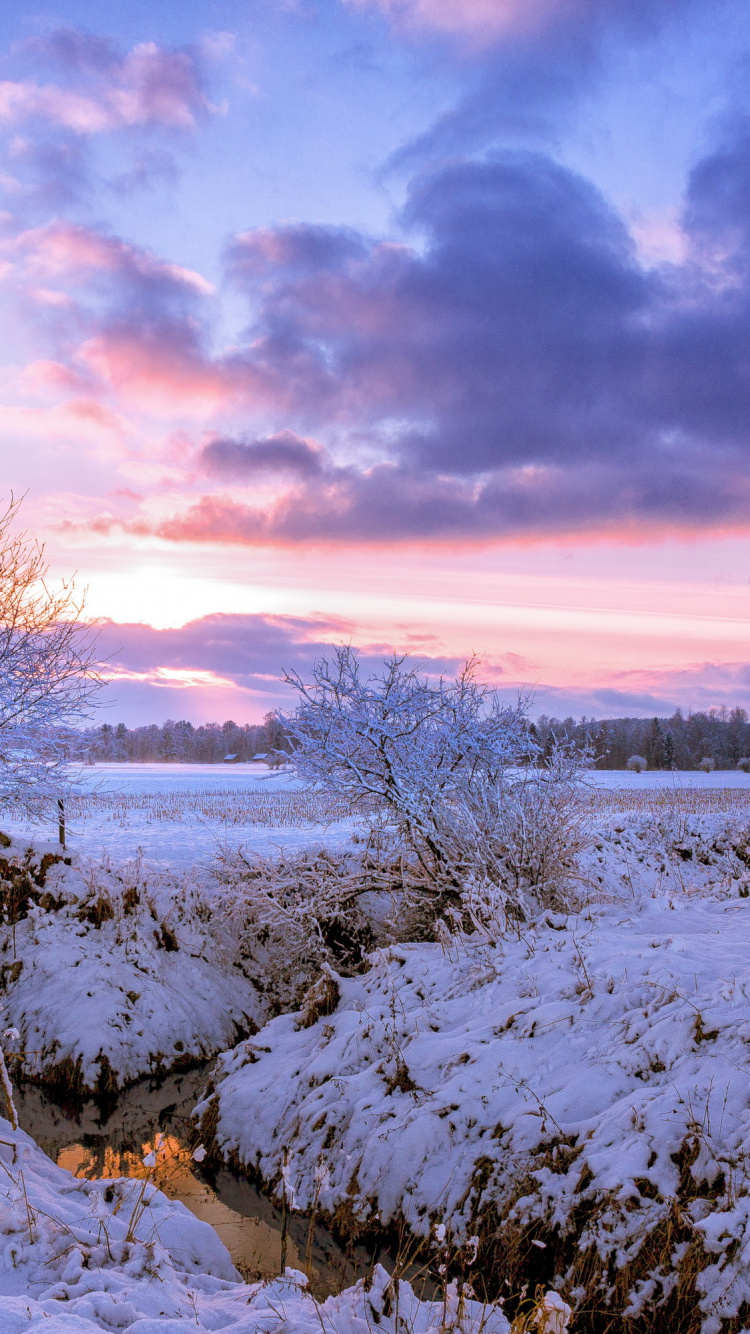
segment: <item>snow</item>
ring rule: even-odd
[[[128,764],[102,763],[82,768],[78,785],[85,802],[68,801],[66,831],[68,849],[84,856],[126,860],[141,854],[155,866],[184,870],[209,865],[219,852],[230,852],[240,846],[263,855],[295,851],[324,841],[330,846],[346,846],[363,826],[357,817],[308,819],[301,786],[292,769],[274,770],[263,764]],[[589,771],[585,782],[593,791],[633,793],[676,792],[750,792],[750,775],[737,771],[667,773],[654,770],[640,775],[625,771]],[[22,813],[5,813],[0,820],[1,828],[18,838],[57,837],[56,822],[45,830]],[[270,807],[243,822],[242,815],[254,798]]]
[[[142,854],[152,865],[180,870],[209,865],[217,854],[240,847],[269,856],[282,849],[291,851],[320,842],[323,835],[329,844],[347,844],[362,824],[352,817],[311,821],[304,812],[309,809],[293,771],[270,769],[267,765],[177,764],[126,764],[102,763],[80,769],[78,787],[83,799],[67,800],[66,839],[68,850],[93,859],[104,856],[123,861]],[[2,812],[0,827],[15,837],[36,840],[42,835],[57,837],[56,817],[47,830],[31,822],[23,812]]]
[[[70,824],[73,865],[57,862],[42,875],[40,858],[56,844],[28,846],[28,826],[0,856],[27,863],[37,902],[5,937],[0,958],[3,1025],[19,1029],[17,1068],[29,1076],[102,1091],[224,1051],[244,1032],[262,1029],[221,1057],[206,1135],[211,1147],[276,1188],[285,1169],[298,1208],[333,1213],[344,1206],[359,1220],[405,1219],[413,1234],[429,1238],[440,1219],[457,1239],[481,1236],[480,1258],[507,1241],[509,1254],[528,1255],[530,1244],[543,1241],[544,1273],[575,1294],[590,1273],[600,1274],[600,1300],[634,1316],[668,1298],[680,1266],[694,1265],[705,1334],[714,1334],[750,1300],[749,1072],[750,852],[744,773],[591,773],[594,844],[584,859],[586,906],[568,916],[551,914],[496,946],[464,936],[375,950],[365,974],[334,980],[333,1013],[283,1014],[272,1020],[260,985],[263,959],[241,955],[220,892],[182,870],[211,859],[219,845],[262,851],[352,840],[360,825],[354,818],[314,822],[294,776],[247,766],[99,766],[83,777],[91,802]],[[272,1307],[296,1330],[321,1329],[316,1307],[292,1277],[255,1292],[239,1311],[236,1280],[200,1271],[201,1314],[184,1316],[201,1328],[278,1329]],[[65,1315],[42,1313],[45,1288],[6,1293],[21,1331],[43,1321],[46,1333],[112,1328],[94,1305],[65,1301]],[[176,1316],[139,1305],[124,1277],[111,1287],[134,1311],[121,1326],[157,1334]],[[356,1287],[329,1309],[333,1329],[359,1334],[369,1298]],[[653,794],[652,814],[624,812],[641,791]],[[413,1311],[415,1330],[442,1321],[422,1305]],[[136,1278],[155,1292],[150,1258]],[[242,822],[257,796],[258,819]],[[292,810],[288,824],[273,823],[277,813]],[[85,853],[109,852],[98,867]],[[672,1239],[648,1250],[645,1237]],[[675,788],[687,802],[664,800]],[[485,1224],[500,1237],[485,1243]],[[720,793],[732,800],[720,815]],[[125,863],[141,847],[147,856]]]
[[[499,1217],[499,1244],[530,1235],[543,1239],[573,1286],[592,1256],[598,1256],[603,1298],[635,1313],[668,1297],[681,1256],[696,1255],[704,1334],[713,1334],[750,1299],[750,1202],[745,1165],[750,1149],[749,1067],[750,919],[748,830],[723,821],[685,817],[677,821],[609,819],[601,824],[586,866],[593,891],[590,906],[570,917],[549,914],[536,926],[494,948],[463,936],[450,943],[401,945],[374,952],[366,974],[337,980],[338,1004],[306,1027],[298,1015],[284,1014],[219,1060],[215,1092],[198,1110],[218,1115],[214,1143],[221,1154],[277,1183],[285,1156],[297,1208],[333,1211],[347,1204],[358,1220],[404,1218],[414,1234],[428,1237],[438,1219],[459,1239],[481,1229],[483,1218]],[[672,1253],[664,1251],[665,1269],[649,1270],[644,1238],[665,1226],[677,1208]],[[616,1292],[606,1274],[609,1260],[621,1271]]]
[[[586,783],[596,788],[629,792],[645,790],[679,791],[684,790],[710,791],[727,789],[747,791],[750,795],[750,774],[735,770],[717,770],[710,773],[699,771],[649,771],[639,774],[630,771],[610,770],[590,770],[585,775]]]
[[[0,987],[4,993],[4,1020],[20,1032],[20,1041],[7,1041],[8,1052],[20,1051],[19,1066],[28,1077],[59,1081],[68,1093],[98,1088],[107,1092],[138,1077],[210,1057],[262,1021],[264,1011],[257,991],[223,928],[220,915],[212,911],[198,887],[180,879],[156,878],[137,863],[117,869],[65,864],[59,861],[42,872],[44,852],[60,851],[37,845],[30,856],[22,843],[1,850],[6,865],[27,866],[28,915],[4,932],[0,949]]]
[[[190,791],[198,787],[203,788],[264,790],[270,787],[277,791],[299,790],[300,785],[291,769],[280,768],[275,770],[264,764],[252,763],[244,765],[159,763],[98,763],[84,768],[80,771],[80,783],[88,789],[147,791],[154,790]]]
[[[508,1334],[509,1325],[500,1309],[469,1300],[460,1313],[454,1288],[445,1302],[420,1302],[403,1281],[394,1305],[388,1274],[378,1266],[369,1292],[361,1283],[320,1304],[308,1293],[306,1276],[293,1269],[271,1283],[241,1283],[226,1250],[211,1227],[195,1218],[181,1203],[169,1200],[145,1178],[83,1181],[52,1163],[28,1136],[0,1118],[0,1329],[3,1334],[22,1334],[35,1330],[49,1334],[96,1334],[126,1329],[136,1334],[171,1334],[187,1327],[201,1331],[231,1330],[235,1334],[319,1334],[321,1327],[333,1334],[359,1334],[374,1322],[384,1334],[395,1334],[405,1326],[416,1334],[453,1327],[460,1334]],[[551,1315],[556,1294],[548,1294]]]

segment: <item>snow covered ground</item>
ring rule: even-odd
[[[83,798],[67,802],[66,839],[69,851],[87,856],[126,860],[141,853],[152,863],[181,870],[208,864],[220,853],[241,846],[269,855],[280,849],[292,850],[325,840],[328,844],[348,843],[361,824],[321,798],[308,799],[292,773],[262,765],[98,764],[80,771],[80,788]],[[3,813],[0,827],[16,838],[56,838],[56,820],[47,829],[24,818]]]
[[[38,846],[31,857],[22,843],[0,848],[0,916],[6,922],[0,942],[0,981],[6,1021],[21,1035],[5,1045],[24,1075],[49,1080],[69,1095],[96,1089],[105,1094],[137,1077],[210,1057],[262,1021],[264,1010],[258,991],[239,958],[231,932],[197,887],[182,879],[156,878],[136,863],[117,869],[66,865],[55,858],[55,849]]]
[[[262,763],[242,764],[201,764],[151,763],[135,764],[99,763],[83,768],[80,772],[82,786],[90,790],[129,791],[167,790],[189,792],[197,788],[234,789],[241,791],[256,790],[295,791],[301,786],[290,769],[272,769]]]
[[[646,771],[640,774],[624,770],[590,770],[586,776],[586,782],[597,788],[630,792],[655,790],[676,791],[706,791],[728,789],[746,791],[750,796],[750,774],[735,770],[719,770],[708,773],[700,771]]]
[[[285,1169],[297,1207],[341,1211],[363,1224],[404,1218],[413,1234],[429,1237],[441,1221],[458,1241],[478,1235],[482,1264],[503,1248],[522,1274],[537,1244],[536,1270],[544,1282],[562,1274],[574,1299],[632,1315],[675,1298],[676,1285],[692,1274],[707,1334],[750,1302],[750,1021],[750,891],[748,830],[722,821],[685,818],[674,821],[610,819],[601,826],[587,863],[593,902],[577,916],[546,915],[538,925],[494,948],[460,936],[451,945],[413,944],[376,951],[365,974],[338,980],[315,1015],[282,1015],[219,1061],[216,1090],[199,1110],[217,1151],[274,1183]]]
[[[590,816],[596,839],[584,862],[588,906],[567,917],[551,915],[494,948],[460,936],[445,944],[406,944],[374,952],[367,972],[329,985],[306,1015],[284,1014],[267,1024],[268,1006],[247,957],[240,958],[218,902],[180,871],[212,856],[219,842],[263,850],[353,839],[358,821],[320,819],[292,776],[238,766],[98,766],[86,776],[78,827],[72,818],[72,847],[111,855],[94,874],[84,858],[42,869],[43,845],[27,861],[30,912],[5,934],[0,962],[5,1021],[19,1030],[19,1068],[39,1078],[61,1067],[71,1085],[107,1088],[223,1050],[256,1023],[262,1030],[221,1058],[216,1090],[202,1108],[204,1133],[213,1152],[258,1174],[275,1190],[285,1170],[296,1205],[378,1225],[403,1218],[413,1234],[430,1240],[441,1220],[456,1242],[479,1246],[480,1264],[488,1273],[503,1254],[511,1292],[528,1280],[561,1283],[574,1302],[634,1315],[693,1293],[710,1334],[750,1302],[750,1026],[744,1021],[750,981],[750,782],[744,774],[591,774]],[[160,876],[149,861],[123,866],[140,845],[170,869]],[[232,1326],[224,1306],[205,1311],[206,1328]],[[12,895],[24,885],[10,877],[3,891],[4,921],[12,920]],[[1,855],[23,864],[29,831]],[[152,1313],[137,1334],[164,1334]],[[292,1282],[289,1301],[304,1300]]]
[[[82,800],[67,804],[67,842],[70,850],[91,857],[108,856],[121,861],[142,853],[150,862],[180,870],[210,863],[217,853],[242,846],[267,855],[282,849],[290,851],[323,842],[333,846],[347,845],[362,823],[333,806],[327,811],[324,799],[312,800],[303,793],[293,771],[273,770],[263,765],[97,764],[81,771]],[[668,773],[664,772],[590,771],[585,781],[594,793],[615,794],[622,791],[631,801],[639,794],[730,794],[740,800],[745,792],[750,806],[750,776],[738,771]],[[56,838],[56,823],[46,828],[4,814],[0,827],[18,838]]]
[[[499,1307],[489,1309],[469,1300],[459,1312],[455,1291],[444,1302],[420,1302],[403,1282],[395,1302],[386,1272],[377,1268],[369,1292],[361,1283],[320,1304],[309,1295],[305,1275],[293,1270],[271,1283],[243,1284],[226,1250],[213,1229],[156,1189],[148,1179],[80,1180],[51,1162],[28,1136],[0,1118],[0,1329],[3,1334],[97,1334],[127,1329],[136,1334],[170,1334],[187,1329],[202,1331],[228,1330],[235,1334],[338,1334],[360,1334],[374,1323],[383,1334],[405,1329],[421,1334],[452,1328],[459,1334],[508,1334],[508,1323]]]

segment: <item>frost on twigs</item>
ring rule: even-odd
[[[576,857],[586,842],[576,792],[587,757],[563,746],[543,758],[527,720],[527,700],[520,698],[515,706],[504,705],[496,691],[478,680],[479,661],[469,660],[455,681],[428,680],[405,655],[388,660],[381,675],[364,680],[355,650],[345,645],[315,664],[309,685],[296,673],[285,678],[299,693],[299,708],[285,720],[298,774],[310,784],[322,784],[372,816],[371,844],[389,841],[403,851],[403,896],[430,898],[437,914],[449,908],[465,912],[474,928],[495,939],[510,925],[528,920],[541,908],[566,906],[576,877]]]
[[[97,666],[94,631],[80,622],[84,600],[77,596],[72,581],[64,582],[56,592],[45,583],[47,572],[43,551],[22,532],[12,532],[20,503],[12,500],[0,518],[0,805],[11,803],[23,809],[28,818],[41,819],[48,815],[49,802],[62,796],[70,789],[69,763],[78,756],[80,741],[74,727],[88,717],[93,699],[101,684]]]
[[[325,963],[349,971],[361,965],[365,954],[375,943],[372,924],[360,903],[365,895],[380,887],[377,862],[364,851],[340,851],[322,847],[278,854],[275,858],[238,850],[225,851],[216,861],[212,871],[219,890],[215,899],[225,913],[227,926],[245,957],[253,960],[253,972],[270,1006],[275,1010],[292,1008],[314,981]]]

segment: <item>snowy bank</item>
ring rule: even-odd
[[[198,888],[183,880],[145,875],[137,862],[123,868],[66,864],[55,849],[11,843],[0,850],[0,992],[6,1025],[17,1029],[21,1038],[6,1045],[16,1074],[57,1085],[68,1094],[109,1093],[143,1075],[181,1068],[214,1055],[262,1022],[264,1012],[256,986],[244,971],[229,934]]]
[[[750,911],[747,832],[715,821],[682,819],[675,824],[611,822],[601,828],[586,869],[595,900],[577,916],[548,915],[525,933],[494,948],[463,936],[446,945],[419,943],[375,951],[366,974],[319,984],[303,1014],[280,1016],[218,1063],[215,1092],[199,1107],[203,1133],[213,1150],[276,1186],[283,1172],[297,1209],[322,1211],[350,1233],[403,1220],[413,1235],[429,1238],[442,1223],[457,1242],[479,1236],[480,1271],[517,1292],[527,1277],[547,1282],[564,1273],[567,1293],[581,1308],[633,1316],[664,1307],[663,1318],[688,1312],[686,1326],[714,1334],[750,1300],[750,1011]]]
[[[415,1334],[454,1328],[457,1334],[507,1334],[509,1326],[500,1309],[467,1300],[460,1310],[455,1291],[449,1291],[447,1302],[420,1302],[406,1283],[401,1282],[396,1299],[386,1271],[376,1268],[369,1292],[361,1283],[320,1305],[307,1293],[305,1276],[292,1270],[270,1284],[241,1283],[227,1252],[211,1227],[193,1217],[182,1204],[169,1200],[146,1180],[82,1181],[52,1163],[27,1135],[0,1119],[0,1329],[3,1334],[20,1334],[37,1329],[47,1334],[95,1334],[127,1329],[136,1334],[169,1334],[187,1327],[200,1331],[231,1330],[233,1334],[295,1334],[359,1334],[375,1323],[383,1334],[396,1334],[405,1327]]]

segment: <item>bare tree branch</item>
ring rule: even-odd
[[[73,580],[63,581],[59,588],[52,590],[47,581],[48,570],[43,548],[22,531],[14,531],[21,503],[12,497],[0,520],[0,804],[22,804],[30,814],[40,818],[50,800],[64,795],[71,785],[67,767],[75,755],[77,738],[74,727],[88,717],[95,694],[102,684],[97,669],[94,628],[80,623],[85,599],[77,594]]]

